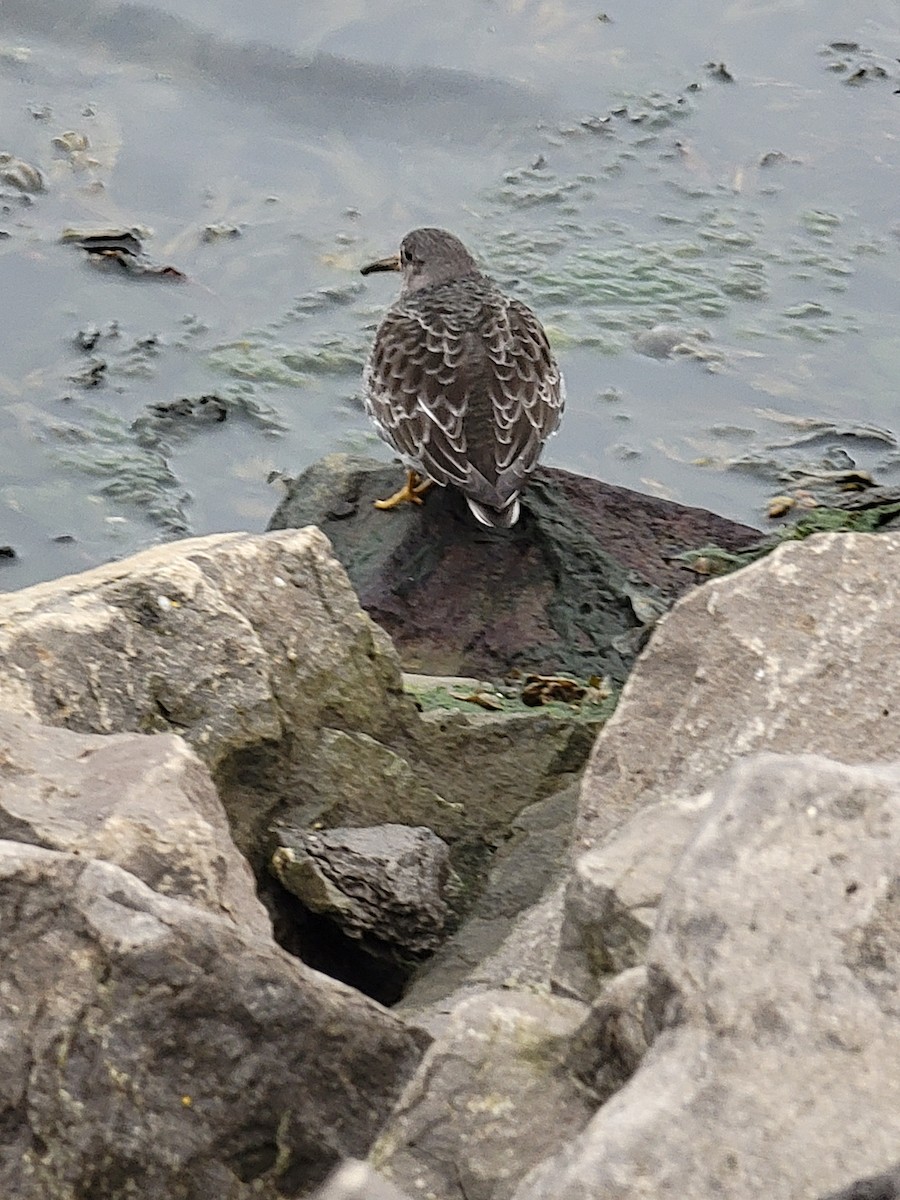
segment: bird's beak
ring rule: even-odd
[[[371,263],[361,268],[361,274],[365,276],[371,273],[380,272],[397,271],[401,270],[400,256],[399,251],[393,255],[388,257]]]

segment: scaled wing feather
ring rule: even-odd
[[[527,305],[505,298],[482,278],[456,282],[452,296],[435,287],[430,296],[403,298],[389,311],[379,329],[364,375],[366,408],[381,433],[409,467],[441,484],[453,483],[478,502],[497,509],[511,505],[536,464],[545,441],[558,427],[564,403],[564,385],[542,326]]]

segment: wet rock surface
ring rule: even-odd
[[[757,541],[759,532],[708,513],[551,468],[539,468],[522,499],[523,516],[512,531],[497,533],[475,527],[455,490],[433,488],[423,504],[382,513],[373,507],[374,500],[396,491],[402,471],[367,459],[333,454],[294,480],[269,525],[273,529],[315,524],[326,533],[369,614],[391,635],[408,669],[429,673],[502,677],[513,667],[538,671],[568,671],[584,678],[599,674],[623,681],[652,623],[676,597],[695,585],[697,577],[675,559],[680,552],[712,543],[733,551]]]

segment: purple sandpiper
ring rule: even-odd
[[[381,321],[364,372],[364,406],[383,439],[395,449],[407,470],[407,483],[390,498],[375,502],[379,508],[393,508],[404,502],[422,503],[422,494],[433,484],[454,486],[462,492],[473,514],[485,526],[510,527],[519,519],[519,498],[549,436],[558,428],[565,400],[564,382],[539,319],[523,302],[505,296],[455,235],[441,229],[423,227],[405,235],[398,253],[361,268],[364,275],[380,271],[399,271],[404,275],[400,295]]]

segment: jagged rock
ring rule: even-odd
[[[432,1044],[373,1149],[371,1160],[378,1171],[411,1195],[437,1196],[442,1200],[470,1200],[474,1197],[508,1198],[525,1172],[585,1124],[593,1113],[593,1101],[561,1067],[568,1041],[584,1017],[584,1006],[556,997],[493,991],[465,1001],[455,1009],[444,1033]]]
[[[455,489],[432,489],[423,505],[381,513],[371,502],[396,490],[399,470],[367,458],[333,455],[315,464],[289,485],[288,494],[270,521],[270,529],[316,524],[328,535],[365,608],[392,637],[408,669],[427,673],[502,677],[513,667],[624,679],[649,627],[675,597],[694,585],[696,577],[674,559],[678,552],[712,543],[732,551],[757,541],[759,532],[707,513],[551,468],[539,468],[522,499],[523,516],[513,530],[496,533],[476,527]]]
[[[640,810],[593,849],[577,856],[569,873],[565,899],[565,919],[561,929],[554,978],[558,991],[589,1003],[612,977],[644,962],[662,894],[686,844],[694,834],[700,815],[709,804],[708,792],[697,798],[665,800]]]
[[[733,1200],[787,1200],[823,1194],[841,1176],[863,1173],[872,1161],[890,1162],[900,1141],[900,1078],[890,1065],[900,1060],[900,902],[896,865],[900,851],[900,766],[843,766],[819,757],[759,755],[735,764],[717,784],[712,804],[669,881],[649,949],[646,1008],[654,1040],[638,1071],[565,1149],[536,1168],[515,1192],[515,1200],[578,1200],[590,1195],[619,1200],[644,1192],[664,1200],[702,1200],[725,1193]]]
[[[418,972],[395,1010],[435,1034],[445,1028],[447,1015],[468,995],[505,986],[548,990],[562,912],[561,882],[564,877],[578,792],[577,782],[552,795],[529,806],[510,823],[510,835],[494,854],[484,888],[459,929]]]
[[[144,1200],[187,1200],[221,1196],[236,1200],[294,1196],[316,1183],[343,1157],[363,1155],[421,1054],[423,1037],[362,996],[307,969],[273,945],[192,903],[160,895],[116,865],[5,840],[0,843],[0,921],[5,934],[0,969],[0,1194],[22,1200],[136,1196]]]
[[[728,763],[757,750],[822,753],[846,762],[900,758],[900,673],[883,669],[897,638],[895,607],[900,601],[900,533],[866,534],[822,534],[780,547],[762,561],[686,595],[657,627],[651,645],[629,680],[616,711],[599,738],[586,772],[577,832],[580,846],[586,849],[636,809],[665,798],[699,796]]]
[[[179,732],[215,773],[238,846],[259,857],[258,841],[277,802],[278,786],[297,774],[291,763],[313,753],[322,725],[354,729],[375,738],[392,735],[415,715],[404,695],[397,660],[388,639],[362,612],[345,575],[318,530],[265,535],[224,534],[162,546],[76,576],[0,596],[0,705],[80,732]],[[248,773],[255,779],[254,804],[244,803]]]
[[[900,533],[878,535],[824,534],[780,547],[766,559],[685,596],[661,622],[624,689],[616,712],[600,734],[585,773],[574,841],[575,853],[594,847],[635,812],[661,802],[692,804],[730,762],[758,749],[822,753],[845,762],[900,759],[900,672],[884,668],[896,655],[896,613],[900,597]],[[584,891],[590,868],[573,881],[554,978],[565,993],[590,999],[596,992],[597,973],[606,968],[591,930],[590,911],[600,912],[610,877],[593,896]],[[672,825],[659,851],[652,883],[628,882],[627,866],[620,873],[633,903],[636,889],[649,898],[657,890],[666,868],[660,854],[677,857],[678,835]],[[652,905],[642,903],[644,929],[652,926]],[[642,857],[638,836],[621,833]],[[619,853],[609,844],[600,855]]]
[[[191,901],[217,914],[228,915],[246,930],[270,938],[270,921],[256,894],[252,873],[232,842],[224,811],[205,767],[182,739],[172,734],[149,737],[133,734],[95,736],[42,726],[29,718],[0,713],[0,839],[20,841],[118,864],[162,894]]]
[[[340,828],[310,833],[288,829],[279,830],[280,845],[273,855],[273,870],[284,886],[301,900],[309,910],[329,916],[348,936],[363,939],[370,948],[404,959],[422,957],[437,949],[452,912],[445,898],[450,875],[448,846],[428,829],[391,824],[365,828]]]
[[[583,1024],[572,1037],[566,1060],[566,1069],[583,1082],[596,1099],[598,1106],[617,1092],[635,1073],[649,1047],[646,1002],[648,989],[646,967],[634,967],[620,973],[609,982],[592,1006]]]

